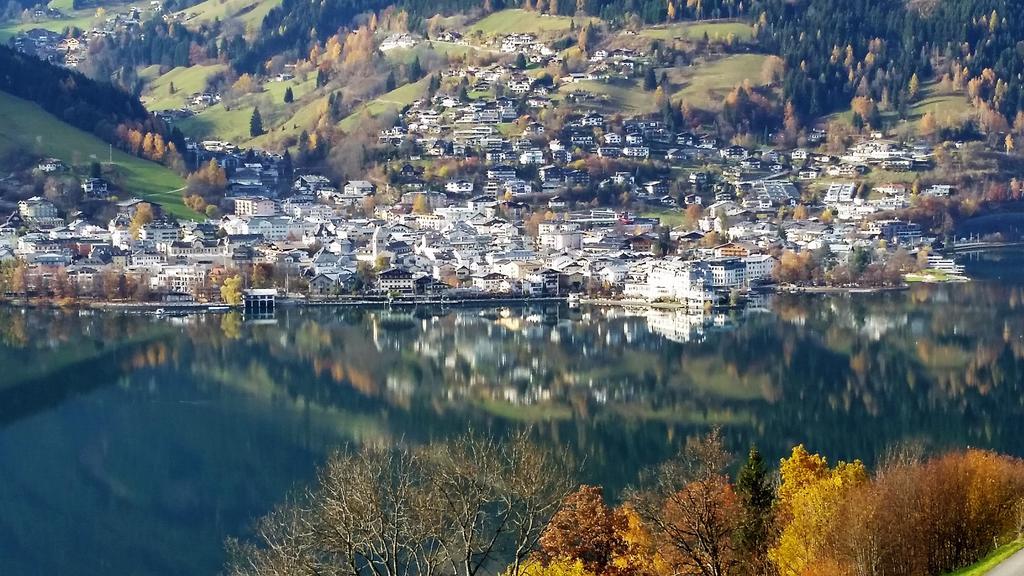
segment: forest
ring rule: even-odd
[[[901,118],[907,118],[909,104],[920,95],[922,82],[929,80],[946,83],[953,91],[967,89],[967,97],[980,107],[1012,120],[1023,105],[1019,75],[1024,65],[1024,57],[1017,48],[1023,3],[1018,0],[954,0],[939,2],[906,3],[898,0],[855,0],[840,2],[829,0],[758,0],[750,10],[755,17],[756,33],[760,46],[770,53],[783,55],[787,63],[783,95],[806,117],[816,117],[848,107],[854,97],[865,97],[880,107],[898,112]]]

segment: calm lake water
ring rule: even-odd
[[[488,318],[475,310],[396,312],[375,310],[281,309],[273,322],[245,322],[235,314],[172,319],[120,314],[82,314],[0,308],[0,574],[125,575],[215,574],[223,567],[223,539],[246,534],[253,520],[308,481],[332,447],[365,441],[418,443],[471,430],[498,432],[529,425],[540,442],[567,444],[586,460],[585,481],[602,483],[614,493],[633,480],[639,470],[672,454],[686,438],[719,423],[738,454],[754,442],[774,460],[800,441],[832,458],[872,460],[894,442],[919,441],[934,449],[971,445],[1024,454],[1024,253],[997,253],[967,264],[977,283],[914,288],[906,292],[855,296],[774,296],[742,313],[699,319],[673,314],[556,307],[519,308]]]

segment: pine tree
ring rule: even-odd
[[[767,552],[771,537],[772,510],[775,496],[763,458],[756,447],[752,447],[746,462],[739,472],[736,484],[736,492],[739,497],[742,508],[742,517],[737,533],[737,546],[748,569],[745,573],[755,575],[764,573],[768,564]]]
[[[410,64],[408,70],[409,81],[414,82],[420,79],[423,75],[423,70],[418,54]]]
[[[656,89],[658,85],[655,70],[653,66],[648,66],[645,73],[644,84],[643,86],[645,91],[652,91]]]
[[[250,121],[250,137],[257,137],[264,134],[263,122],[258,108],[254,108]]]
[[[291,87],[287,87],[284,93],[283,100],[286,103],[292,103],[294,100],[294,96],[293,91]]]

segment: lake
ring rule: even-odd
[[[471,309],[382,310],[326,308],[280,308],[273,320],[246,320],[235,314],[169,318],[141,315],[0,308],[0,574],[125,575],[217,574],[224,562],[224,538],[246,535],[254,520],[308,482],[329,451],[348,442],[419,443],[472,430],[497,433],[528,425],[539,442],[568,445],[585,463],[582,481],[603,483],[613,495],[633,481],[640,470],[669,456],[690,436],[720,424],[728,443],[740,455],[754,442],[773,460],[799,442],[834,459],[874,460],[899,442],[919,442],[933,450],[971,445],[1024,455],[1024,253],[1002,251],[966,261],[976,283],[914,287],[904,292],[864,295],[775,295],[751,302],[743,312],[696,318],[675,313],[550,306],[511,308],[494,315]]]

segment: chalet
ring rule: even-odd
[[[87,178],[81,185],[83,193],[89,196],[96,197],[103,197],[107,195],[108,191],[108,185],[105,180],[98,178]]]
[[[740,161],[746,159],[749,155],[747,150],[743,146],[734,145],[722,149],[720,152],[722,158],[729,161]]]

